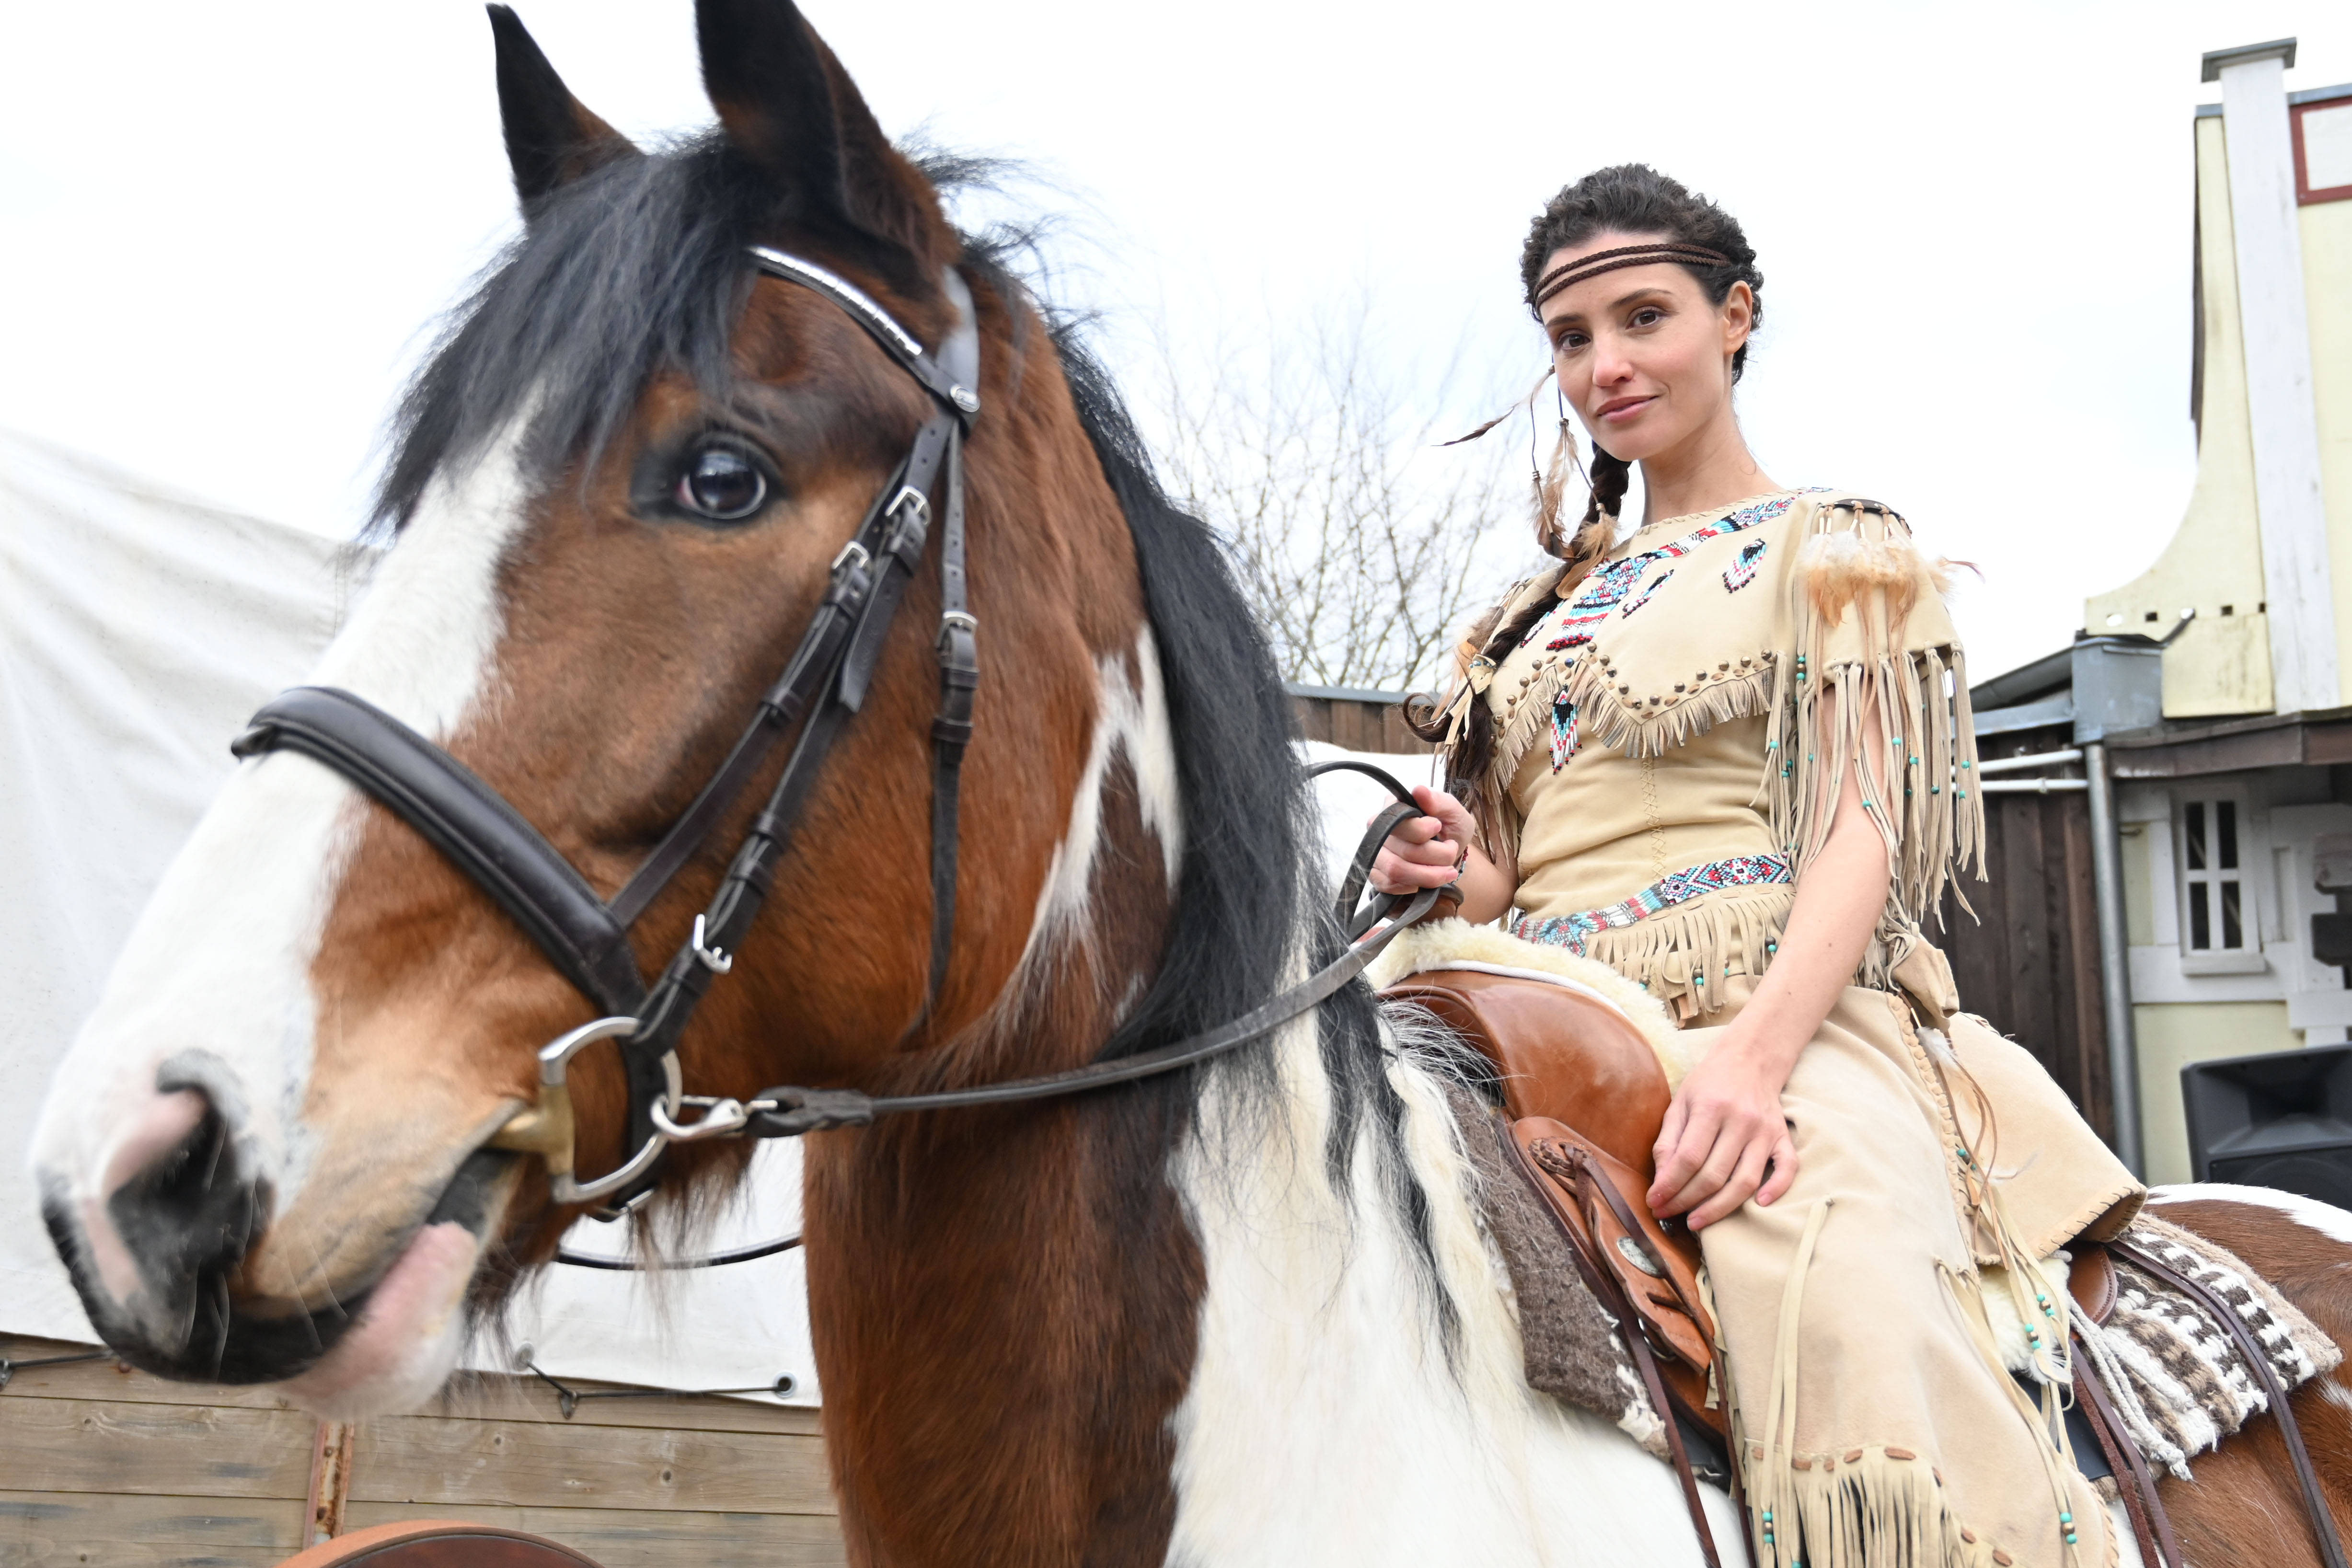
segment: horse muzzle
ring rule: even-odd
[[[257,1266],[257,1255],[275,1241],[276,1190],[233,1115],[199,1088],[160,1090],[137,1108],[83,1191],[43,1172],[44,1218],[94,1328],[109,1346],[131,1363],[163,1377],[234,1384],[285,1383],[326,1373],[340,1390],[355,1381],[336,1370],[357,1341],[417,1342],[449,1338],[484,1243],[504,1211],[516,1161],[511,1154],[482,1149],[465,1160],[427,1212],[387,1233],[388,1245],[356,1264],[344,1259],[332,1279],[315,1272],[299,1289],[258,1289],[257,1279],[284,1277],[283,1268]],[[364,1361],[389,1363],[379,1343]]]

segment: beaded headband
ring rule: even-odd
[[[1594,253],[1559,266],[1538,281],[1532,302],[1538,310],[1545,300],[1559,290],[1595,276],[1622,268],[1668,262],[1719,268],[1734,265],[1729,258],[1715,250],[1684,242],[1660,241],[1619,247]]]

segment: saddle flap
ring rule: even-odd
[[[1642,1174],[1644,1187],[1653,1172],[1652,1150],[1672,1096],[1664,1073],[1646,1038],[1624,1016],[1601,999],[1569,986],[1473,971],[1434,970],[1417,973],[1381,993],[1384,1000],[1418,1004],[1486,1057],[1499,1074],[1504,1102],[1512,1118],[1543,1117],[1574,1129],[1599,1150]]]
[[[1573,1130],[1552,1119],[1530,1116],[1515,1121],[1511,1135],[1545,1198],[1591,1267],[1604,1274],[1659,1351],[1704,1377],[1713,1360],[1714,1326],[1705,1311],[1697,1280],[1699,1245],[1686,1231],[1667,1232],[1649,1211],[1644,1198],[1649,1179]]]
[[[2069,1294],[2095,1325],[2105,1325],[2117,1300],[2117,1279],[2111,1254],[2104,1244],[2077,1242],[2069,1268]]]

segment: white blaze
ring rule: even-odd
[[[152,1110],[159,1068],[204,1089],[232,1125],[242,1156],[273,1185],[280,1209],[297,1201],[315,1143],[301,1121],[317,1030],[335,1024],[318,1016],[308,975],[350,845],[358,794],[337,774],[306,757],[273,752],[240,766],[198,825],[135,925],[94,1012],[59,1067],[31,1150],[36,1180],[95,1229],[104,1228],[101,1182],[115,1144]],[[471,470],[433,485],[313,679],[352,690],[432,738],[446,736],[481,700],[503,626],[496,584],[499,563],[524,520],[527,502],[511,439],[498,443]]]

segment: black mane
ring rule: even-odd
[[[630,416],[649,377],[665,367],[683,369],[710,394],[722,393],[732,378],[730,344],[754,276],[744,252],[774,209],[774,197],[761,177],[714,132],[646,155],[616,160],[531,205],[525,232],[508,247],[461,305],[396,409],[389,458],[373,511],[378,527],[402,527],[436,474],[476,458],[537,400],[521,454],[527,478],[543,483],[576,459],[593,458]]]
[[[1313,801],[1295,749],[1298,731],[1267,640],[1212,531],[1167,496],[1114,384],[1075,330],[1064,323],[1053,337],[1077,412],[1130,526],[1159,658],[1187,826],[1176,905],[1159,974],[1101,1055],[1115,1058],[1213,1028],[1255,1007],[1292,981],[1301,930],[1314,932],[1307,960],[1318,966],[1339,955],[1344,938],[1318,908],[1324,881]],[[1343,989],[1319,1007],[1320,1057],[1332,1086],[1332,1116],[1324,1158],[1335,1189],[1349,1190],[1360,1140],[1371,1135],[1384,1194],[1404,1223],[1427,1299],[1451,1355],[1459,1332],[1456,1308],[1438,1281],[1427,1194],[1412,1175],[1402,1142],[1403,1102],[1389,1078],[1371,992],[1360,983]],[[1264,1106],[1279,1091],[1269,1049],[1241,1050],[1209,1067],[1135,1085],[1144,1143],[1172,1153],[1175,1142],[1196,1127],[1199,1100],[1212,1076]],[[1252,1117],[1228,1132],[1244,1140],[1268,1129],[1270,1118]]]

